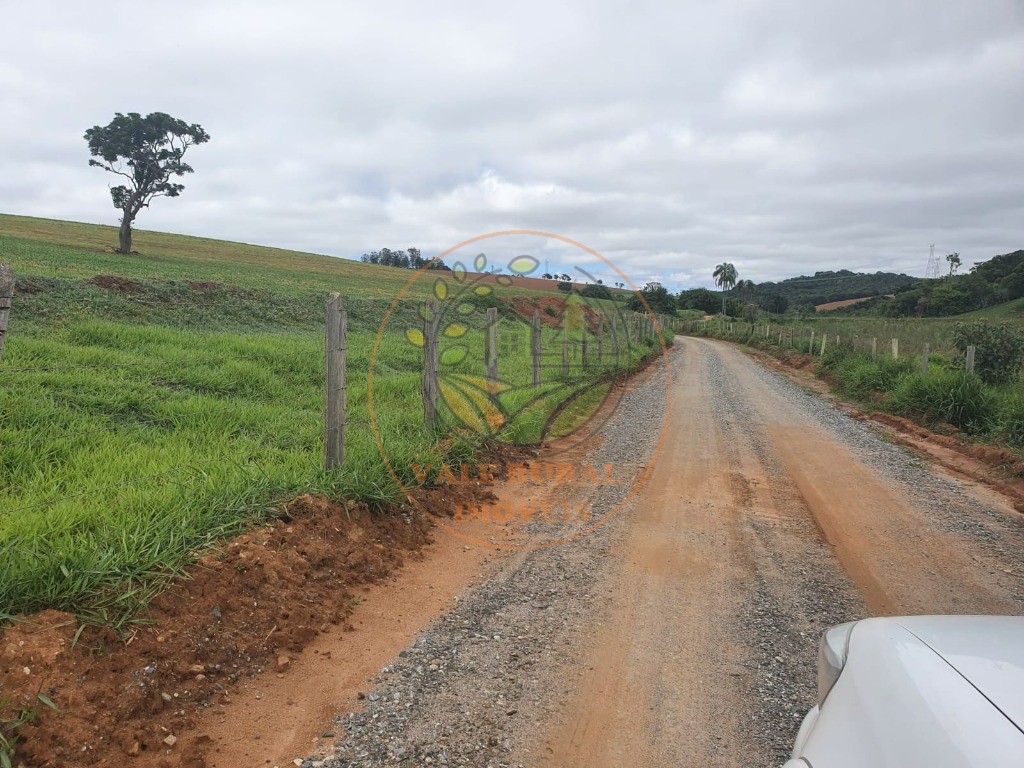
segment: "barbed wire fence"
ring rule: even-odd
[[[816,329],[790,324],[773,325],[769,322],[760,323],[703,318],[688,320],[682,323],[682,332],[689,335],[718,336],[732,340],[748,341],[754,339],[779,347],[822,358],[828,350],[837,349],[869,356],[873,361],[886,354],[895,360],[912,357],[921,357],[921,374],[927,375],[929,368],[929,358],[934,350],[932,341],[922,341],[910,348],[905,339],[895,336],[887,338],[863,333],[842,334],[821,332]],[[966,346],[964,358],[964,368],[968,374],[975,374],[975,345]]]
[[[555,329],[552,321],[546,327],[560,335],[559,351],[544,350],[540,340],[544,325],[539,308],[518,323],[504,322],[494,307],[488,309],[481,337],[481,355],[487,380],[496,385],[501,361],[527,346],[536,389],[542,387],[542,371],[567,376],[571,368],[592,375],[617,369],[624,353],[631,346],[665,333],[674,333],[682,329],[682,321],[667,315],[658,316],[618,308],[610,314],[585,315],[581,326],[570,329],[568,303]],[[325,307],[323,441],[323,467],[328,473],[344,468],[347,428],[352,425],[370,427],[372,419],[352,419],[347,407],[348,314],[338,293],[331,294]],[[136,370],[157,371],[164,367],[179,369],[201,366],[221,367],[238,362],[279,362],[310,355],[308,351],[123,362],[71,363],[4,367],[3,355],[15,286],[15,275],[9,267],[0,264],[0,386],[15,386],[19,376],[60,375],[89,370]],[[213,408],[186,404],[185,412],[151,418],[118,420],[117,412],[108,414],[109,424],[49,435],[7,439],[0,424],[0,451],[32,449],[126,430],[151,427],[181,428],[214,416],[236,413],[250,415],[256,402],[251,401]],[[63,489],[36,499],[32,503],[0,509],[1,516],[156,482],[186,486],[190,480],[207,476],[208,467],[175,466],[81,491]],[[439,337],[443,332],[436,300],[428,300],[422,303],[423,332],[422,379],[423,418],[427,427],[437,424],[440,385],[437,352]],[[238,456],[227,452],[206,461],[234,463],[265,474],[267,470],[249,459],[240,462]]]

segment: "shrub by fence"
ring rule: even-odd
[[[955,334],[960,352],[934,352],[930,342],[917,339],[921,352],[911,356],[900,338],[883,339],[819,333],[818,329],[709,320],[695,320],[684,323],[682,333],[721,338],[759,348],[778,355],[793,353],[814,356],[818,372],[830,378],[842,393],[865,403],[868,407],[880,408],[931,426],[949,425],[968,435],[987,438],[1017,448],[1024,448],[1024,392],[1020,391],[1018,350],[1019,334],[1013,329],[996,326],[966,327]],[[981,374],[984,360],[986,374]]]

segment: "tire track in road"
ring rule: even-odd
[[[815,401],[782,378],[765,371],[732,346],[700,339],[681,339],[672,398],[674,407],[665,451],[634,508],[608,571],[612,596],[595,617],[596,630],[562,711],[562,722],[547,729],[547,766],[659,766],[764,765],[783,761],[803,713],[815,703],[815,644],[825,626],[874,613],[1018,613],[1022,610],[1018,552],[1024,551],[1024,525],[1011,507],[995,508],[965,484],[915,468],[902,451],[878,439],[822,401]]]

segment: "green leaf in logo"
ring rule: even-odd
[[[440,355],[439,363],[446,365],[456,365],[460,363],[466,358],[468,351],[466,347],[462,346],[453,346],[443,351]]]
[[[419,329],[407,329],[405,334],[408,341],[414,345],[421,348],[424,346],[425,342],[423,334]]]
[[[437,278],[434,284],[434,294],[439,300],[443,301],[447,296],[448,291],[447,284],[443,278]]]
[[[521,275],[528,275],[538,268],[540,262],[535,258],[528,255],[522,255],[512,259],[508,265],[509,271]]]

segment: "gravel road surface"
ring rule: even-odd
[[[587,441],[557,459],[614,465],[624,482],[618,485],[533,488],[550,502],[588,503],[598,516],[629,499],[623,511],[597,530],[559,547],[505,553],[493,574],[462,596],[456,609],[436,620],[367,686],[361,710],[338,715],[334,730],[306,766],[772,766],[784,762],[803,713],[814,703],[816,641],[826,626],[867,615],[913,613],[1021,613],[1024,608],[1024,518],[990,492],[941,473],[729,345],[681,336],[670,354],[671,398],[663,369],[655,365],[635,380],[596,440]],[[630,482],[650,468],[642,489],[629,498]],[[517,533],[526,544],[539,534],[536,524]],[[497,487],[499,499],[523,493],[521,488]]]

